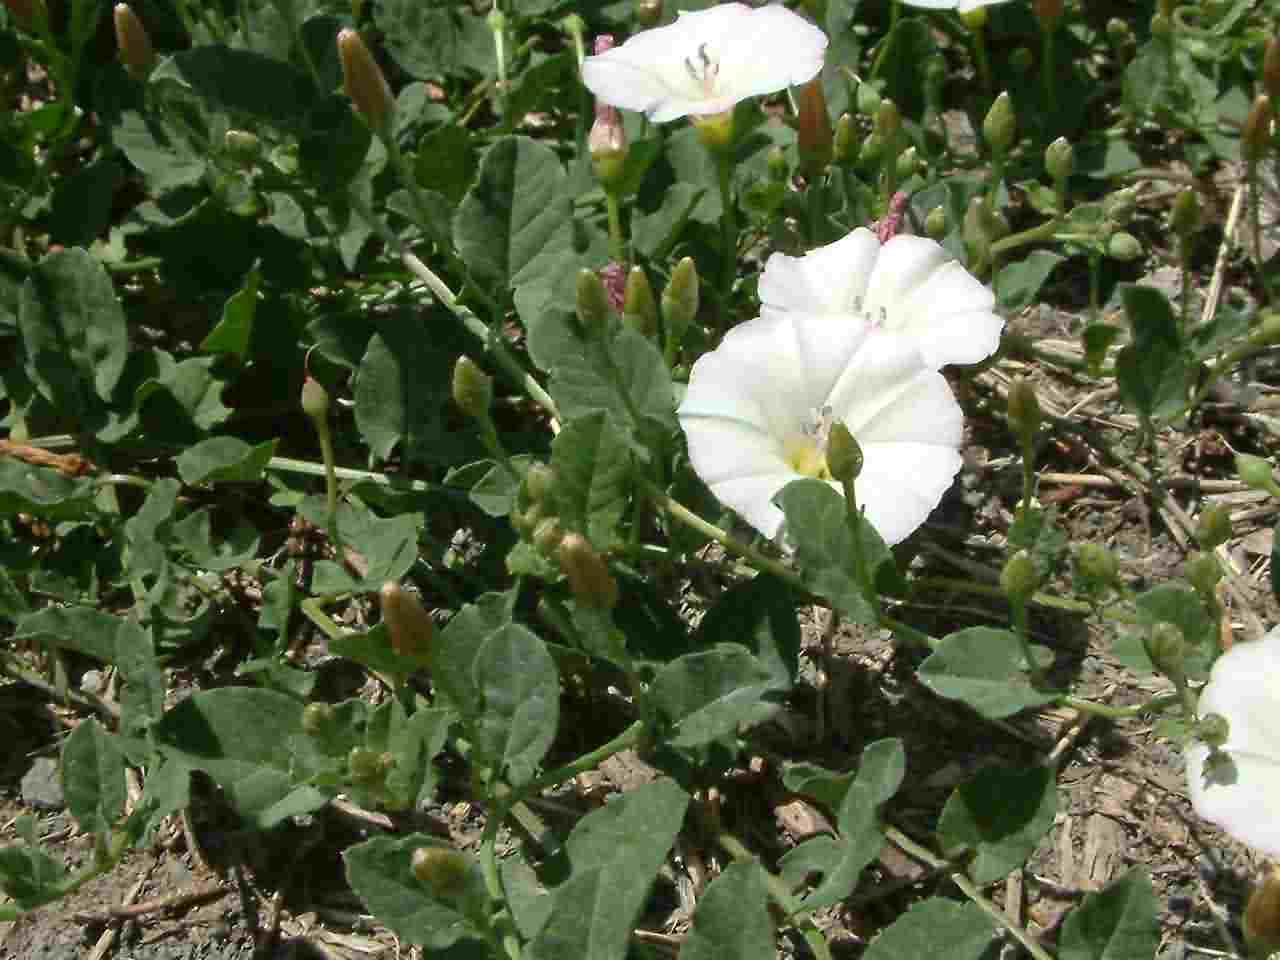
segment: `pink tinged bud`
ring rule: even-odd
[[[600,270],[600,279],[604,286],[609,305],[615,313],[621,314],[625,303],[628,270],[626,265],[612,261]]]
[[[900,230],[909,199],[908,195],[902,191],[896,191],[891,198],[885,216],[871,224],[871,228],[875,233],[880,243],[884,244],[897,235]]]
[[[602,185],[607,189],[614,187],[624,176],[628,145],[621,115],[617,107],[598,101],[595,110],[595,120],[588,135],[588,147],[595,173]]]
[[[594,55],[599,55],[606,52],[615,46],[615,40],[612,34],[601,34],[596,37],[593,44],[593,51]]]
[[[394,108],[394,99],[385,77],[358,32],[350,28],[345,28],[338,33],[337,43],[345,91],[371,128],[377,131],[388,130]]]
[[[123,63],[129,73],[137,80],[145,80],[154,63],[155,55],[149,36],[145,28],[128,4],[118,2],[113,9],[113,17],[118,49]]]

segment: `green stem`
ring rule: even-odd
[[[1260,298],[1263,305],[1270,301],[1261,243],[1261,198],[1256,160],[1247,163],[1247,175],[1250,199],[1249,207],[1250,225]]]
[[[610,258],[618,264],[627,262],[627,248],[622,226],[619,197],[614,190],[605,190],[605,196],[608,219],[609,241]]]
[[[803,906],[777,875],[760,866],[764,873],[769,894],[791,920],[802,932],[817,960],[831,960],[831,954],[825,939],[810,918],[806,916]],[[717,842],[738,863],[750,864],[759,862],[757,857],[753,854],[733,835],[722,831],[717,838]]]
[[[1035,227],[1008,236],[991,244],[991,253],[993,257],[1025,245],[1053,239],[1057,230],[1061,224],[1060,218],[1054,217]],[[994,190],[999,182],[993,179],[992,184],[992,189],[988,191],[987,198],[994,202]]]
[[[645,727],[643,721],[637,720],[615,737],[603,745],[567,764],[553,770],[545,772],[519,788],[518,797],[535,796],[543,790],[556,786],[579,774],[592,770],[604,760],[639,743],[644,735]]]
[[[1119,719],[1137,716],[1145,713],[1162,711],[1171,705],[1179,702],[1180,696],[1176,692],[1161,694],[1141,703],[1124,707],[1118,707],[1101,704],[1067,695],[1063,695],[1056,700],[1057,705],[1085,713],[1111,719]]]
[[[325,613],[322,606],[326,602],[334,602],[341,598],[327,597],[311,597],[301,601],[300,608],[304,616],[314,624],[329,640],[340,640],[346,638],[347,632]]]
[[[335,466],[334,473],[336,477],[345,480],[370,483],[423,493],[440,493],[464,495],[463,491],[443,485],[405,479],[383,473]],[[283,472],[314,476],[325,476],[328,468],[325,464],[283,457],[273,457],[266,464],[267,469]]]
[[[1057,116],[1056,74],[1056,45],[1055,41],[1056,21],[1053,27],[1042,27],[1042,57],[1041,70],[1044,88],[1045,101],[1049,117]]]
[[[985,90],[989,93],[993,91],[993,82],[992,73],[985,42],[985,27],[980,27],[970,30],[975,58],[980,79]]]
[[[480,843],[479,858],[483,877],[490,900],[496,904],[506,904],[507,900],[497,865],[496,848],[497,836],[502,824],[506,818],[508,808],[504,805],[501,809],[490,809]],[[490,930],[496,939],[500,936],[500,945],[509,960],[519,960],[521,953],[521,946],[508,922],[501,922],[502,930]]]
[[[1019,640],[1029,677],[1033,686],[1039,686],[1044,674],[1036,661],[1029,639],[1029,627],[1027,605],[1025,597],[1010,597],[1011,616],[1013,631]]]

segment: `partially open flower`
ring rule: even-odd
[[[1260,641],[1236,643],[1215,662],[1208,682],[1201,693],[1198,711],[1200,716],[1217,715],[1226,719],[1229,736],[1215,751],[1203,742],[1193,742],[1186,750],[1188,792],[1195,811],[1203,818],[1221,827],[1234,838],[1272,857],[1280,857],[1280,817],[1275,816],[1276,797],[1280,797],[1280,729],[1274,722],[1280,714],[1280,627],[1274,628]]]
[[[860,227],[842,239],[797,258],[778,253],[770,257],[758,284],[764,317],[788,314],[827,321],[831,326],[856,327],[867,323],[872,329],[903,334],[918,347],[927,365],[935,369],[950,363],[976,363],[996,350],[1005,321],[993,311],[994,295],[936,242],[924,237],[899,234],[882,245],[872,231]]]
[[[724,3],[702,11],[684,12],[670,25],[640,32],[622,45],[586,59],[582,69],[584,83],[600,101],[619,107],[645,112],[655,122],[665,122],[685,116],[705,116],[727,112],[738,101],[808,81],[821,70],[827,39],[822,30],[779,4],[753,9],[741,3]]]
[[[722,502],[738,511],[751,525],[770,538],[777,536],[784,518],[772,499],[789,481],[808,476],[828,481],[839,492],[827,462],[827,443],[832,424],[843,421],[861,449],[864,463],[854,483],[858,503],[886,543],[898,543],[922,523],[950,485],[959,468],[963,415],[945,379],[926,363],[908,338],[874,336],[871,323],[853,318],[816,313],[776,312],[733,327],[716,350],[703,355],[692,367],[687,394],[678,411],[695,471]]]

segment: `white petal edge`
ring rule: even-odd
[[[1275,816],[1276,799],[1280,794],[1280,764],[1269,758],[1241,752],[1227,752],[1237,776],[1233,783],[1212,782],[1206,784],[1204,773],[1205,762],[1210,752],[1205,745],[1196,743],[1186,749],[1188,789],[1191,802],[1198,815],[1220,827],[1233,837],[1271,857],[1280,857],[1280,817]]]
[[[758,292],[763,311],[851,312],[855,302],[865,298],[866,288],[880,250],[880,245],[874,234],[866,228],[857,228],[841,239],[813,250],[800,257],[777,253],[769,257],[759,281]]]
[[[948,445],[909,443],[867,443],[863,445],[864,465],[855,485],[859,505],[865,509],[865,515],[886,543],[892,545],[902,541],[925,521],[952,483],[962,464],[962,459],[957,449]]]
[[[778,3],[750,10],[749,15],[728,23],[718,49],[720,60],[720,91],[739,99],[770,93],[791,85],[805,83],[821,71],[828,39],[821,29]]]

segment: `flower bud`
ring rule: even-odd
[[[1132,216],[1137,203],[1138,184],[1109,194],[1102,200],[1103,212],[1106,218],[1120,225],[1126,224]]]
[[[1201,210],[1198,193],[1194,187],[1187,187],[1180,191],[1175,198],[1171,209],[1169,225],[1172,232],[1182,240],[1186,240],[1199,228],[1201,220]]]
[[[987,113],[982,125],[983,137],[995,158],[1002,158],[1006,155],[1014,142],[1016,130],[1016,119],[1009,94],[1006,90],[998,96]]]
[[[129,73],[135,80],[144,81],[150,73],[155,60],[154,50],[148,32],[127,3],[117,3],[113,10],[113,16],[117,45],[121,60]]]
[[[1072,144],[1064,137],[1059,137],[1046,147],[1045,156],[1045,168],[1050,177],[1057,182],[1065,181],[1071,176],[1074,170],[1074,152]]]
[[[1113,553],[1100,545],[1092,542],[1086,542],[1078,546],[1075,552],[1076,569],[1081,579],[1085,581],[1087,586],[1099,588],[1116,586],[1119,581],[1119,565]]]
[[[866,82],[860,82],[855,92],[855,106],[858,113],[866,117],[875,118],[878,114],[883,99],[874,85]]]
[[[1007,561],[1001,573],[1000,584],[1002,590],[1010,600],[1016,603],[1024,603],[1034,594],[1039,585],[1040,579],[1033,560],[1026,550],[1018,550]]]
[[[1261,93],[1256,99],[1244,123],[1241,135],[1241,148],[1242,156],[1247,163],[1253,164],[1263,157],[1271,142],[1272,107],[1270,97]]]
[[[301,727],[308,736],[317,737],[322,736],[331,728],[335,715],[333,707],[328,702],[316,701],[308,704],[302,712]]]
[[[1280,484],[1277,484],[1270,462],[1263,458],[1238,452],[1235,456],[1235,465],[1239,479],[1252,489],[1265,492],[1273,496],[1280,497]]]
[[[557,551],[560,566],[567,578],[576,602],[584,608],[607,611],[611,611],[616,605],[618,597],[618,587],[604,560],[583,534],[571,533],[563,538]]]
[[[861,473],[864,461],[863,453],[856,439],[843,421],[837,421],[832,424],[829,434],[826,455],[828,469],[832,477],[846,488],[853,483]]]
[[[1140,242],[1130,233],[1126,231],[1117,231],[1108,238],[1107,245],[1107,255],[1113,259],[1125,262],[1137,259],[1143,255],[1143,249]]]
[[[1273,36],[1267,43],[1264,54],[1262,70],[1262,82],[1267,95],[1274,101],[1280,98],[1280,36]]]
[[[929,211],[924,223],[926,235],[938,242],[946,235],[949,226],[946,210],[941,204]]]
[[[970,31],[975,31],[983,29],[987,25],[988,19],[988,12],[985,7],[978,7],[960,13],[960,19]]]
[[[1229,738],[1229,722],[1225,716],[1215,713],[1208,713],[1200,716],[1196,725],[1196,736],[1213,750],[1222,747]]]
[[[852,116],[847,112],[842,114],[837,123],[835,130],[833,148],[833,158],[835,162],[843,164],[855,158],[855,133]]]
[[[1232,533],[1230,515],[1226,509],[1217,505],[1211,505],[1203,509],[1199,515],[1195,535],[1198,542],[1204,550],[1211,550],[1231,539]]]
[[[887,143],[892,142],[901,129],[901,114],[896,104],[891,100],[886,98],[881,101],[875,115],[874,126],[875,132]]]
[[[622,316],[623,324],[649,338],[656,336],[658,328],[658,308],[645,271],[640,266],[633,266],[628,274],[625,288]]]
[[[962,238],[972,264],[983,263],[989,260],[992,239],[988,227],[988,220],[984,202],[980,197],[972,197],[962,224]]]
[[[433,897],[437,899],[448,899],[462,894],[466,889],[471,868],[471,860],[462,852],[445,846],[427,846],[416,849],[411,856],[411,870],[418,881],[428,887]]]
[[[369,126],[376,132],[385,132],[390,129],[395,103],[387,80],[357,30],[345,28],[338,32],[337,44],[345,91]]]
[[[870,167],[878,165],[884,153],[885,143],[884,138],[874,129],[863,141],[859,153],[859,160],[862,165]]]
[[[435,626],[430,616],[423,606],[417,593],[403,589],[397,581],[386,581],[379,592],[383,621],[386,625],[392,649],[401,656],[420,656],[426,654],[430,648]]]
[[[261,148],[260,140],[257,135],[247,131],[235,129],[231,129],[224,134],[224,146],[228,153],[241,162],[248,164],[257,160],[260,154]]]
[[[551,556],[556,552],[564,538],[564,531],[557,517],[547,517],[540,521],[534,529],[531,539],[537,550],[545,556]]]
[[[1042,422],[1042,412],[1035,389],[1025,378],[1017,377],[1012,381],[1008,394],[1008,419],[1025,444],[1036,434]]]
[[[531,537],[546,512],[542,503],[535,502],[525,509],[514,510],[511,515],[512,527],[523,537]]]
[[[638,24],[645,29],[654,27],[661,21],[663,12],[663,0],[639,0],[636,11]]]
[[[1163,13],[1158,12],[1151,18],[1150,25],[1151,36],[1165,41],[1172,36],[1172,22],[1168,16]]]
[[[1172,623],[1162,621],[1153,625],[1145,641],[1146,652],[1154,665],[1160,672],[1171,677],[1181,675],[1185,656],[1185,641],[1181,629]]]
[[[324,420],[327,415],[329,404],[329,395],[321,383],[308,375],[304,381],[301,393],[301,406],[305,414],[313,420]]]
[[[601,340],[607,331],[610,311],[609,299],[602,280],[594,271],[583,267],[578,274],[576,288],[576,314],[584,335],[593,340]]]
[[[1247,951],[1250,957],[1268,958],[1280,950],[1280,868],[1273,868],[1267,878],[1253,890],[1244,913],[1242,924]]]
[[[733,112],[732,108],[720,113],[696,116],[690,116],[702,144],[713,154],[729,150],[733,146],[735,133],[733,119]]]
[[[1056,27],[1064,12],[1064,0],[1032,0],[1033,9],[1042,30],[1046,32],[1052,31]]]
[[[452,378],[452,398],[459,409],[475,420],[487,420],[493,397],[492,378],[484,373],[478,365],[467,356],[463,355],[459,357],[454,366]]]
[[[378,753],[365,747],[352,747],[348,755],[348,773],[355,781],[372,781],[378,779],[382,773]]]
[[[680,344],[698,312],[699,306],[699,280],[695,264],[691,257],[684,257],[675,267],[661,298],[662,315],[665,322],[665,332],[669,343]]]
[[[540,503],[552,496],[556,482],[556,474],[554,469],[547,464],[539,461],[530,464],[526,471],[524,479],[524,491],[528,500],[534,503]]]
[[[1187,580],[1204,599],[1214,598],[1217,585],[1223,576],[1221,565],[1215,556],[1208,552],[1194,552],[1187,560],[1184,567],[1184,574]]]
[[[896,163],[896,172],[899,180],[907,180],[918,171],[920,162],[918,152],[914,145],[904,150],[898,157]]]
[[[614,190],[624,178],[628,146],[620,112],[617,108],[601,101],[597,101],[594,121],[588,136],[588,148],[596,177],[606,190]]]
[[[820,74],[797,89],[798,121],[797,145],[802,173],[811,180],[821,176],[826,170],[831,161],[833,152],[833,132],[823,88],[822,78]]]

